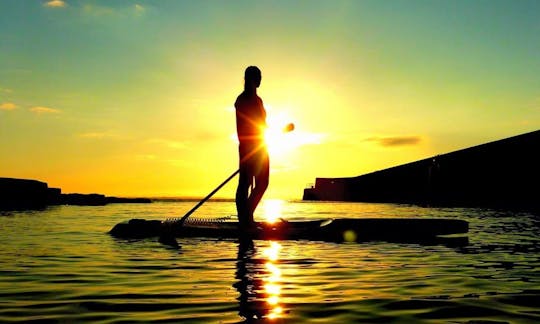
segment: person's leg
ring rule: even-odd
[[[253,221],[253,215],[265,192],[269,184],[269,156],[264,151],[259,162],[257,173],[255,175],[255,185],[249,197],[249,204],[251,219],[249,220]]]
[[[240,167],[239,180],[237,189],[236,194],[236,205],[238,218],[240,227],[248,227],[250,219],[249,215],[250,211],[249,206],[249,201],[248,197],[250,184],[251,184],[250,175],[246,167]]]

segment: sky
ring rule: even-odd
[[[66,192],[97,193],[121,196],[205,196],[238,168],[234,101],[243,88],[243,69],[256,64],[262,71],[262,83],[258,93],[263,100],[272,128],[293,121],[296,130],[281,137],[271,151],[271,176],[266,198],[301,199],[304,187],[319,177],[350,177],[540,129],[540,2],[523,0],[421,1],[166,1],[0,0],[0,177],[39,179]],[[236,184],[235,179],[215,196],[232,199]]]

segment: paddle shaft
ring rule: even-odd
[[[180,226],[182,226],[186,219],[202,205],[209,199],[226,184],[240,172],[240,168],[232,174],[223,182],[198,203],[180,219],[179,224],[180,222]],[[295,127],[293,123],[289,123],[283,128],[283,132],[286,133],[293,131]]]
[[[209,199],[226,184],[240,172],[240,168],[232,174],[223,182],[198,203],[180,219],[180,225],[182,225],[186,219],[202,205]]]

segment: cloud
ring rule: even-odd
[[[57,109],[40,106],[38,106],[30,108],[30,111],[35,113],[39,115],[44,114],[55,114],[60,113],[60,110]]]
[[[0,103],[0,110],[13,110],[17,108],[17,107],[18,106],[11,102]]]
[[[44,6],[54,8],[61,8],[66,6],[67,4],[62,0],[51,0],[44,3]]]
[[[90,132],[86,133],[78,134],[79,137],[89,139],[102,139],[108,137],[112,137],[114,136],[109,133],[105,132]]]
[[[114,14],[116,14],[115,13],[114,9],[109,7],[101,6],[90,4],[85,4],[83,7],[83,12],[91,16],[101,17],[102,16],[110,16]]]
[[[88,16],[95,17],[112,17],[116,18],[135,17],[139,17],[145,14],[146,8],[139,4],[135,4],[131,6],[119,7],[110,7],[102,5],[90,4],[85,4],[82,8],[84,14]]]
[[[380,145],[386,147],[391,147],[406,146],[415,145],[419,144],[423,139],[419,136],[397,136],[393,137],[372,137],[365,140],[375,142]]]
[[[0,92],[8,93],[12,93],[13,91],[12,89],[6,88],[1,88],[0,86]]]
[[[135,4],[134,6],[135,12],[139,14],[143,14],[146,10],[146,8],[139,4]]]
[[[131,139],[127,136],[116,133],[118,132],[110,131],[93,131],[95,132],[90,132],[80,133],[75,135],[76,137],[88,140],[105,140],[105,139],[117,141],[129,140]]]

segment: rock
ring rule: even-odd
[[[99,206],[106,205],[107,201],[105,196],[100,194],[62,194],[61,200],[63,204],[72,205],[80,205],[95,206]]]
[[[40,209],[45,208],[48,204],[48,197],[49,193],[47,184],[46,183],[34,180],[7,178],[0,178],[0,210],[34,209]]]
[[[151,203],[152,201],[147,198],[129,198],[107,197],[101,194],[81,194],[77,193],[63,194],[60,188],[49,188],[47,183],[35,180],[24,179],[4,178],[0,177],[0,210],[43,209],[50,205],[77,205],[100,206],[110,203]]]

